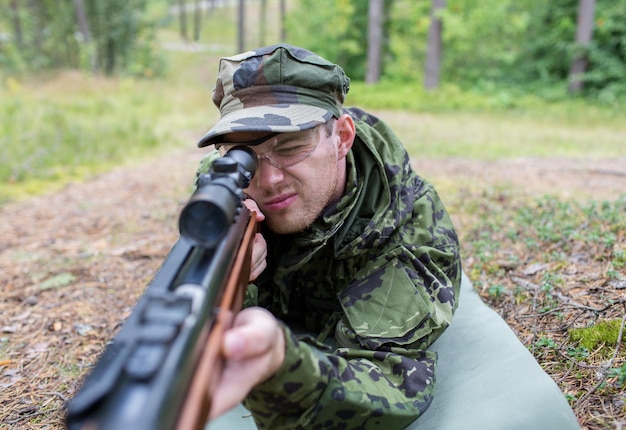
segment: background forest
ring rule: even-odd
[[[158,267],[176,236],[175,219],[200,156],[194,143],[217,118],[210,99],[218,58],[280,41],[306,47],[342,65],[352,80],[347,102],[382,115],[403,139],[418,171],[437,185],[461,235],[464,268],[482,298],[506,320],[517,336],[561,388],[584,429],[615,429],[626,425],[626,352],[624,347],[626,314],[626,9],[626,0],[149,0],[0,0],[0,275],[0,428],[62,428],[63,406]]]
[[[405,0],[344,0],[320,2],[313,0],[281,0],[278,15],[273,1],[174,0],[143,0],[92,2],[82,0],[38,1],[5,0],[2,5],[0,65],[5,73],[35,72],[54,69],[77,68],[111,75],[115,73],[148,76],[167,73],[159,49],[157,32],[177,20],[182,38],[190,41],[211,40],[207,33],[215,34],[203,24],[216,8],[236,4],[240,12],[237,33],[240,50],[284,40],[306,47],[343,65],[352,79],[365,80],[368,65],[368,47],[380,46],[379,77],[389,82],[423,81],[427,50],[436,47],[436,40],[430,32],[435,22],[443,50],[441,57],[441,82],[468,89],[489,90],[503,86],[518,92],[532,89],[547,97],[563,96],[564,92],[554,90],[570,79],[572,61],[583,57],[587,63],[583,70],[584,96],[611,102],[626,94],[626,5],[623,0],[557,0],[549,2],[538,0],[488,0],[477,2],[454,0],[413,1]],[[246,20],[245,6],[259,4],[258,16]],[[225,40],[223,33],[231,34],[233,29],[217,28],[218,40]]]

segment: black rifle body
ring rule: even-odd
[[[232,204],[237,208],[228,225],[219,226],[224,232],[210,233],[211,245],[205,240],[186,237],[183,232],[133,310],[103,354],[78,393],[69,403],[67,421],[68,429],[154,430],[175,429],[199,360],[216,317],[220,301],[229,278],[240,275],[231,273],[245,231],[251,221],[251,214],[242,203],[243,193],[256,168],[256,156],[253,163],[247,160],[235,163],[240,171],[243,163],[244,179],[238,179],[239,173],[232,175],[236,180],[230,182],[221,175],[217,175],[217,194],[223,196],[224,181],[232,193]],[[224,212],[212,205],[210,196],[207,202],[202,200],[194,211],[195,222],[209,227],[214,224],[215,210],[222,216]],[[207,211],[209,220],[197,220],[198,208]],[[209,177],[207,188],[195,192],[201,195],[210,194],[212,183]]]

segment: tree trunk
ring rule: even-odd
[[[260,14],[259,21],[259,46],[265,46],[266,35],[267,21],[267,0],[261,0]]]
[[[372,84],[380,81],[381,71],[381,58],[382,36],[383,18],[384,0],[369,0],[368,22],[367,71],[365,80],[366,84]]]
[[[591,42],[593,33],[594,16],[595,0],[579,0],[578,15],[576,35],[576,52],[571,64],[569,76],[569,84],[568,88],[571,93],[579,93],[583,88],[583,84],[582,75],[586,72],[588,64],[588,59],[587,50]]]
[[[442,43],[442,36],[443,24],[438,12],[446,7],[445,0],[433,0],[432,3],[429,32],[428,37],[427,55],[425,67],[425,74],[424,85],[425,89],[430,90],[437,88],[439,84],[443,44]]]
[[[245,42],[244,44],[245,34],[245,0],[239,0],[238,15],[238,25],[237,48],[239,53],[244,52],[244,48]]]
[[[285,22],[286,12],[286,0],[280,0],[280,23],[281,27],[280,32],[280,40],[284,42],[287,38]]]
[[[193,41],[197,42],[199,41],[202,23],[202,0],[195,0],[194,5],[194,19],[193,24],[194,22],[193,33]]]
[[[83,0],[74,0],[74,6],[77,20],[80,33],[82,34],[83,40],[85,42],[89,42],[91,38],[89,26],[86,13],[85,6]]]
[[[179,18],[180,34],[182,39],[186,42],[188,41],[187,20],[186,7],[185,0],[178,0]]]

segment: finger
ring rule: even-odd
[[[215,417],[235,406],[243,400],[254,386],[266,380],[277,371],[284,362],[285,352],[285,342],[283,330],[276,319],[267,310],[260,308],[249,308],[240,312],[235,319],[234,326],[226,332],[224,339],[223,347],[226,358],[223,371],[216,390],[213,394],[210,416]],[[231,356],[239,354],[243,356],[238,358]]]
[[[252,199],[250,198],[246,198],[243,202],[246,207],[252,212],[256,212],[256,216],[257,222],[261,222],[265,219],[265,215],[263,214],[259,208],[257,203]]]
[[[265,269],[267,266],[267,261],[266,261],[268,253],[267,248],[267,244],[262,234],[258,233],[255,236],[254,242],[252,250],[251,272],[249,278],[250,282],[254,281]]]

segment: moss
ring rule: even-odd
[[[591,351],[592,351],[603,345],[610,346],[615,346],[619,335],[621,320],[605,320],[599,322],[591,327],[571,329],[569,333],[570,340],[574,342],[578,342],[580,346],[584,347]]]

